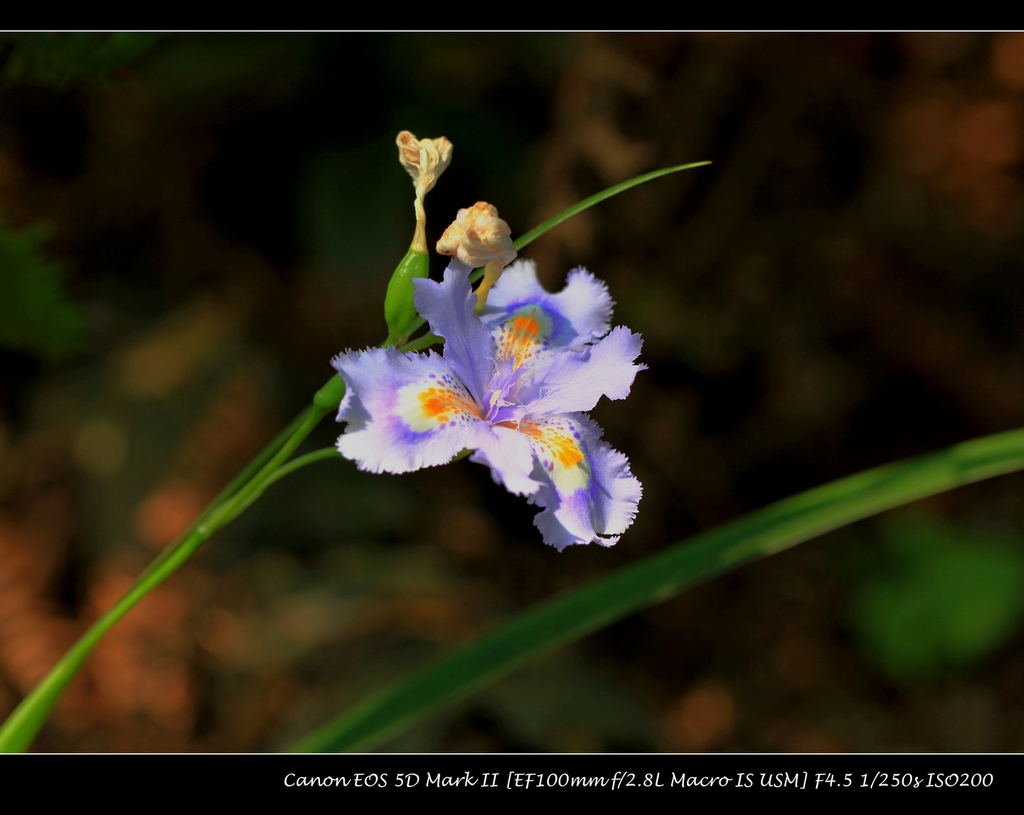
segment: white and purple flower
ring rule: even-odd
[[[603,397],[625,399],[637,372],[645,367],[634,362],[641,350],[642,337],[621,326],[609,331],[612,302],[605,285],[582,268],[573,270],[562,293],[550,294],[540,287],[533,262],[519,261],[506,269],[491,291],[481,315],[474,314],[475,297],[468,282],[470,267],[453,259],[439,284],[424,278],[415,280],[415,305],[434,333],[445,339],[443,355],[403,353],[392,347],[340,354],[331,362],[345,381],[346,391],[337,419],[349,423],[337,442],[339,451],[366,471],[401,473],[446,463],[464,449],[474,450],[471,460],[490,466],[494,480],[543,509],[534,520],[545,541],[560,550],[574,544],[613,545],[632,522],[641,494],[641,483],[631,474],[628,459],[601,439],[602,431],[585,413]]]

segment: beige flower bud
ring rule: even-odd
[[[414,181],[417,196],[420,200],[435,184],[437,180],[451,162],[453,145],[446,137],[418,139],[410,131],[403,131],[395,138],[399,149],[399,159]]]
[[[433,188],[437,180],[451,162],[453,147],[452,143],[444,137],[432,139],[418,139],[410,131],[401,131],[395,139],[399,149],[399,160],[413,179],[415,188],[415,201],[416,227],[410,248],[419,252],[426,252],[424,196],[427,192]]]
[[[496,207],[485,202],[478,202],[471,207],[459,210],[456,220],[447,228],[435,247],[440,254],[457,257],[462,262],[472,267],[479,267],[494,262],[503,267],[512,261],[517,255],[510,236],[511,232],[509,225],[499,217]]]
[[[477,301],[476,312],[480,313],[485,306],[488,293],[496,281],[500,278],[503,268],[514,260],[517,254],[510,236],[511,232],[509,225],[499,217],[496,207],[485,202],[477,202],[473,207],[459,210],[456,220],[446,229],[436,247],[440,254],[457,257],[460,261],[472,267],[484,266],[484,277],[476,291]]]

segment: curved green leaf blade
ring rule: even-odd
[[[579,213],[597,204],[631,188],[666,175],[711,164],[711,161],[700,161],[661,169],[638,176],[608,188],[585,199],[569,207],[560,213],[548,219],[516,239],[513,244],[517,251],[522,249],[551,229]]]
[[[862,472],[778,502],[717,529],[708,531],[532,610],[356,706],[293,747],[295,751],[318,752],[366,749],[389,737],[427,713],[466,696],[542,654],[580,638],[639,609],[669,599],[691,585],[871,515],[959,486],[1024,468],[1024,428],[959,444],[940,452]]]

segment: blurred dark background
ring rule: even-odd
[[[395,158],[398,130],[452,139],[455,160],[426,203],[433,238],[463,205],[491,201],[519,234],[578,199],[649,169],[703,159],[713,165],[636,188],[563,225],[526,250],[551,290],[578,264],[607,281],[617,302],[616,321],[644,334],[643,372],[627,402],[604,403],[593,413],[645,486],[638,519],[616,547],[546,548],[532,525],[534,509],[494,485],[486,468],[466,462],[403,476],[364,475],[347,463],[318,463],[285,480],[119,624],[102,643],[36,743],[35,750],[278,750],[382,685],[544,599],[772,501],[869,467],[1024,424],[1024,34],[315,35],[0,35],[0,717],[5,716],[82,631],[331,375],[330,356],[383,339],[382,294],[412,235],[412,185]],[[536,663],[390,741],[387,750],[1014,751],[1024,748],[1024,477],[1008,475],[849,527],[703,585]],[[330,446],[339,428],[326,421],[307,447]]]

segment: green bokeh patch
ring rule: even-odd
[[[884,566],[862,580],[854,593],[853,624],[864,646],[891,678],[901,682],[927,678],[948,670],[961,669],[983,660],[1007,642],[1024,619],[1024,552],[1017,542],[971,529],[957,528],[921,518],[898,518],[883,526]]]

